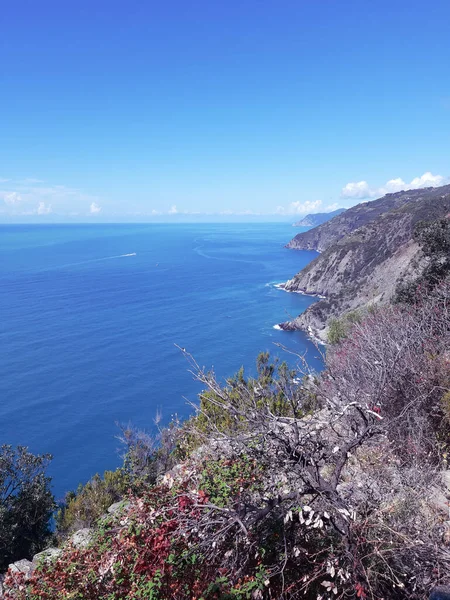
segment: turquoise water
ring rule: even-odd
[[[166,423],[174,412],[185,418],[191,411],[185,399],[194,400],[200,388],[188,371],[188,365],[175,344],[188,349],[202,366],[213,367],[221,378],[231,375],[242,365],[251,373],[258,351],[267,350],[285,359],[293,360],[274,345],[279,342],[299,352],[307,351],[308,363],[320,369],[318,353],[303,333],[277,331],[273,325],[303,311],[314,299],[296,294],[287,294],[273,285],[290,278],[317,253],[290,251],[283,247],[295,232],[289,224],[237,224],[159,225],[94,225],[0,226],[0,443],[25,444],[35,452],[50,452],[55,456],[51,468],[55,492],[59,497],[95,473],[119,465],[116,421],[150,429],[157,409]]]

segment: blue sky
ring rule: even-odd
[[[19,0],[2,5],[2,34],[0,38],[0,220],[134,220],[202,218],[198,213],[224,218],[260,214],[277,219],[348,205],[397,189],[446,183],[450,174],[450,47],[448,31],[450,8],[448,0],[419,1],[415,0],[335,0],[151,1],[79,0],[75,2]]]

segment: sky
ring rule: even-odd
[[[407,0],[226,0],[164,0],[75,0],[18,0],[2,3],[0,49],[0,222],[193,220],[238,218],[291,219],[295,215],[332,210],[401,189],[445,184],[450,177],[450,2]]]

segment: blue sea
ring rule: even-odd
[[[279,342],[298,352],[306,351],[309,364],[320,370],[321,363],[314,346],[303,333],[275,330],[273,325],[303,311],[315,299],[278,290],[274,284],[287,280],[316,256],[315,252],[289,251],[283,247],[297,231],[288,224],[147,224],[139,225],[0,225],[0,443],[25,444],[34,452],[48,452],[54,455],[50,471],[58,499],[97,472],[120,465],[116,423],[131,423],[151,432],[156,411],[161,411],[164,424],[176,413],[183,418],[192,412],[186,400],[195,400],[200,388],[188,370],[188,364],[176,344],[187,349],[203,367],[213,367],[220,379],[231,375],[242,366],[252,374],[257,354],[264,349],[292,362],[293,358],[274,345]]]

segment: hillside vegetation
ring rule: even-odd
[[[423,265],[407,285],[398,286],[392,302],[342,315],[333,322],[322,373],[311,373],[303,356],[295,370],[263,353],[257,358],[257,376],[248,378],[242,369],[225,382],[218,382],[214,373],[201,369],[192,356],[182,349],[194,375],[204,387],[192,417],[182,424],[175,420],[155,438],[129,427],[120,428],[125,450],[122,468],[95,478],[67,497],[57,514],[55,538],[60,547],[10,565],[4,581],[4,600],[137,600],[298,600],[364,599],[377,600],[424,600],[437,585],[450,585],[450,468],[450,226],[447,218],[424,223],[417,211],[414,240],[423,255]],[[44,470],[49,457],[33,457],[24,449],[3,448],[2,460],[8,475],[0,480],[0,508],[10,527],[0,529],[3,567],[21,552],[28,558],[51,542],[48,521],[53,504]],[[401,207],[385,216],[385,231],[401,236],[392,225],[413,217]],[[364,231],[377,231],[370,223]]]
[[[91,537],[82,548],[69,539],[56,557],[43,562],[31,575],[11,570],[5,580],[7,600],[105,599],[210,600],[322,598],[423,599],[434,585],[449,582],[450,563],[448,502],[442,472],[446,469],[450,427],[450,281],[442,280],[430,290],[417,293],[412,303],[382,306],[359,321],[327,351],[325,371],[318,376],[301,367],[297,372],[263,354],[258,358],[258,377],[248,379],[242,371],[222,385],[212,372],[201,370],[190,355],[185,355],[204,389],[195,415],[184,424],[175,423],[162,433],[157,447],[142,433],[123,430],[128,449],[117,485],[128,479],[127,501],[114,513],[93,518],[93,486],[86,490],[76,509],[79,516],[82,502],[88,502]]]

